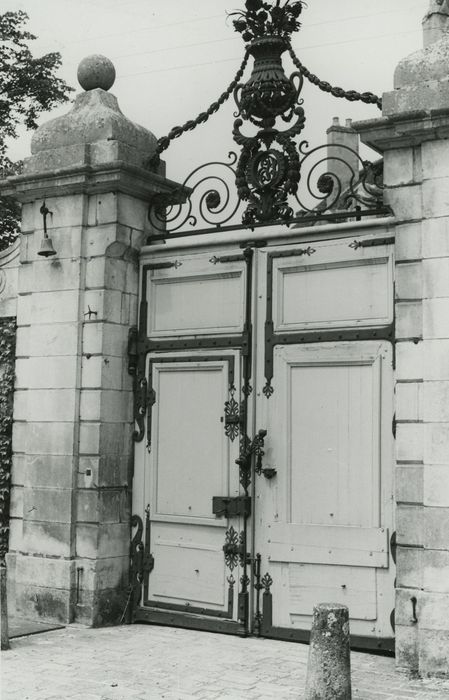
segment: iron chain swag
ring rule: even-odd
[[[231,163],[211,163],[206,165],[221,165],[232,171],[235,178],[237,202],[232,209],[230,190],[220,177],[224,190],[223,197],[215,187],[200,195],[199,210],[201,217],[211,225],[229,206],[231,210],[217,226],[229,221],[242,203],[246,202],[246,208],[242,215],[242,226],[252,229],[256,226],[282,222],[288,226],[295,217],[293,206],[300,204],[301,210],[317,213],[303,204],[298,197],[298,189],[303,177],[303,161],[318,148],[308,153],[308,141],[296,142],[305,126],[306,117],[301,96],[304,78],[323,91],[352,102],[358,101],[383,107],[381,99],[372,92],[360,92],[336,87],[314,75],[298,58],[291,45],[291,34],[301,29],[299,18],[305,6],[304,0],[246,0],[245,9],[230,13],[235,31],[240,33],[245,44],[244,57],[234,79],[220,97],[194,119],[174,128],[165,136],[159,139],[154,153],[145,164],[148,168],[157,169],[161,155],[176,138],[204,123],[233,95],[237,108],[232,132],[234,140],[240,148],[240,155],[230,153]],[[187,213],[179,224],[175,204],[182,218],[182,201],[176,201],[176,193],[171,195],[161,194],[153,200],[148,218],[157,230],[166,231],[171,224],[170,233],[187,221],[193,226],[197,223],[197,216],[192,213],[192,196],[197,186],[195,184],[186,206]],[[339,195],[349,196],[338,177],[326,172],[319,179],[317,185],[319,199],[319,211],[338,201]],[[362,175],[354,170],[350,181],[350,196],[357,199],[353,185],[361,179],[366,180],[365,163],[361,162]],[[296,69],[290,76],[286,75],[282,61],[283,53],[288,53]],[[254,60],[251,74],[247,82],[240,82],[251,55]],[[198,175],[202,167],[193,170],[192,177]],[[199,178],[199,185],[208,178]],[[310,187],[310,173],[306,182]]]
[[[170,145],[171,141],[181,136],[185,133],[193,130],[199,125],[206,122],[213,114],[217,112],[220,108],[230,97],[243,75],[247,65],[249,57],[249,50],[246,49],[244,57],[240,66],[233,80],[228,87],[220,96],[217,100],[210,105],[206,111],[200,113],[195,119],[189,120],[182,125],[173,127],[167,135],[158,139],[157,146],[154,153],[146,163],[146,167],[153,169],[158,168],[160,161],[160,156]]]
[[[354,90],[347,91],[340,87],[334,87],[329,83],[320,79],[307,68],[304,65],[296,55],[291,45],[290,41],[286,40],[288,45],[288,52],[295,66],[302,75],[313,84],[317,86],[321,90],[338,98],[343,98],[349,101],[361,101],[367,104],[376,104],[382,110],[382,99],[370,91],[361,93]]]

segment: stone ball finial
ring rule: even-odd
[[[100,88],[106,91],[110,89],[114,83],[116,74],[113,63],[106,57],[100,54],[94,54],[86,57],[79,63],[77,74],[78,80],[81,86],[86,92],[94,89]]]

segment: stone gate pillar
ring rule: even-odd
[[[126,606],[129,557],[133,411],[131,381],[127,371],[126,353],[128,330],[137,321],[138,253],[147,233],[147,205],[154,193],[171,191],[178,185],[144,169],[142,164],[155,149],[156,139],[150,132],[128,120],[119,109],[116,98],[108,91],[114,80],[115,71],[109,60],[96,56],[82,62],[78,76],[85,91],[77,96],[71,112],[40,127],[32,139],[32,156],[26,160],[24,173],[1,184],[3,193],[15,195],[23,204],[17,313],[16,393],[14,406],[12,518],[8,567],[18,615],[68,622],[75,620],[95,625],[119,622]],[[56,255],[47,258],[39,256],[43,235],[44,218]]]
[[[396,652],[397,664],[424,674],[448,674],[449,640],[449,185],[449,5],[445,1],[432,3],[423,23],[425,48],[402,60],[395,71],[394,90],[383,95],[383,119],[356,124],[364,142],[383,153],[386,200],[391,206],[396,217],[396,497],[397,553]]]

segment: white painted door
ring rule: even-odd
[[[308,630],[314,604],[321,602],[337,602],[349,605],[352,635],[366,637],[391,637],[390,614],[393,608],[394,578],[390,565],[389,540],[392,510],[391,430],[392,424],[392,351],[389,342],[350,342],[276,347],[274,361],[275,391],[266,406],[267,448],[263,464],[276,468],[277,474],[271,481],[260,478],[257,483],[256,518],[256,549],[261,552],[265,568],[273,578],[273,626]]]
[[[190,249],[156,255],[144,271],[144,305],[142,309],[148,350],[146,373],[150,394],[145,441],[150,442],[150,452],[139,442],[134,491],[134,512],[149,507],[151,531],[147,539],[155,562],[144,591],[143,605],[159,612],[169,611],[234,620],[240,618],[237,601],[243,571],[227,569],[223,548],[229,527],[242,532],[244,517],[221,517],[212,511],[213,496],[235,497],[243,494],[235,461],[239,456],[239,439],[226,433],[226,402],[246,400],[247,436],[249,442],[261,428],[267,430],[262,465],[266,476],[252,473],[252,513],[247,525],[247,573],[252,573],[253,628],[267,635],[301,639],[307,636],[315,603],[334,601],[348,604],[354,641],[371,640],[371,646],[394,635],[389,619],[394,606],[394,573],[388,542],[393,530],[393,444],[392,427],[393,357],[391,340],[393,316],[393,268],[391,246],[354,246],[350,238],[255,249],[253,257],[252,288],[247,257],[231,246],[209,251]],[[256,594],[258,554],[267,587],[266,595]],[[244,355],[252,350],[252,375],[242,378]],[[272,605],[261,626],[262,598]],[[253,332],[252,349],[249,342],[248,312]],[[153,617],[149,619],[169,623],[174,617]]]
[[[227,567],[223,548],[227,531],[232,526],[238,533],[241,528],[241,518],[213,512],[213,497],[231,498],[240,496],[239,474],[235,462],[239,455],[238,427],[228,426],[226,421],[228,401],[238,406],[241,388],[241,341],[244,324],[246,266],[240,250],[233,252],[237,259],[222,265],[211,259],[211,253],[192,252],[157,256],[143,270],[143,303],[141,307],[141,321],[148,347],[146,370],[148,400],[146,410],[144,439],[136,446],[136,470],[133,493],[133,510],[148,522],[144,545],[153,562],[151,573],[145,575],[141,607],[150,612],[143,619],[158,622],[201,626],[199,619],[221,620],[223,632],[238,616],[237,594],[240,571],[237,560],[233,569]]]
[[[229,376],[230,362],[238,364],[238,355],[230,352],[228,358],[203,352],[184,356],[155,355],[148,360],[156,399],[152,408],[151,451],[147,460],[147,477],[145,481],[146,501],[150,505],[151,521],[151,547],[155,565],[149,579],[148,597],[145,603],[164,608],[214,612],[234,617],[234,610],[229,607],[229,589],[223,551],[228,519],[216,517],[212,511],[213,496],[239,496],[239,486],[237,470],[231,466],[238,455],[238,448],[226,436],[223,424],[224,406],[229,397]]]
[[[389,340],[357,340],[357,336],[376,338],[392,321],[391,255],[384,246],[371,251],[349,249],[348,240],[318,244],[312,254],[260,251],[259,280],[267,280],[260,293],[259,314],[267,316],[277,343],[272,348],[271,365],[267,345],[258,355],[257,426],[267,429],[263,467],[277,470],[273,478],[258,477],[255,486],[255,550],[261,554],[261,573],[271,576],[272,618],[264,632],[276,636],[307,638],[314,604],[332,601],[348,605],[354,642],[364,644],[371,639],[371,647],[394,636],[389,617],[394,607],[394,570],[389,551],[389,538],[393,531],[393,350]],[[334,340],[348,331],[352,333],[351,341]]]

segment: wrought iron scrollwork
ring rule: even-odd
[[[143,529],[143,522],[139,515],[133,515],[131,519],[131,527],[137,529],[135,534],[131,541],[130,550],[130,584],[132,592],[132,604],[134,608],[139,604],[142,592],[143,576],[143,567],[144,545],[142,541]]]
[[[171,198],[164,194],[157,195],[153,200],[148,214],[150,223],[155,230],[168,234],[174,234],[187,225],[192,228],[192,233],[200,220],[203,225],[219,229],[233,219],[240,205],[240,199],[233,186],[235,171],[233,167],[237,161],[237,154],[231,151],[228,155],[228,162],[208,162],[194,169],[184,181],[183,186],[192,190],[188,200],[185,204],[177,203]]]
[[[368,163],[345,146],[338,146],[339,153],[324,155],[325,145],[310,150],[306,140],[297,145],[295,140],[304,129],[306,118],[301,95],[304,79],[336,97],[381,106],[381,98],[370,92],[361,92],[335,87],[317,77],[296,56],[291,44],[291,35],[300,28],[299,18],[305,5],[301,0],[279,0],[268,2],[261,0],[247,0],[245,10],[231,13],[235,30],[241,34],[245,44],[244,58],[235,78],[218,100],[196,118],[172,129],[169,134],[158,141],[156,151],[149,162],[150,167],[157,168],[160,154],[177,138],[204,122],[233,94],[237,106],[232,137],[241,150],[239,156],[231,152],[228,164],[217,161],[198,166],[185,180],[178,193],[157,195],[153,200],[149,215],[153,227],[163,235],[153,234],[150,239],[181,236],[238,228],[236,214],[241,215],[241,223],[249,228],[272,223],[290,224],[295,221],[312,221],[324,218],[336,221],[355,216],[385,214],[388,210],[382,203],[381,163]],[[284,70],[283,56],[288,53],[295,69],[289,77]],[[255,60],[251,74],[246,82],[241,81],[250,55]],[[186,187],[192,189],[189,200],[183,205]],[[339,161],[337,170],[329,169],[329,160]],[[346,164],[349,168],[343,180],[339,174]],[[228,184],[234,179],[237,192]]]
[[[223,547],[226,565],[232,572],[239,563],[242,568],[245,564],[246,556],[246,538],[244,530],[238,533],[232,525],[226,532],[225,539],[225,543]]]
[[[137,327],[131,327],[128,336],[128,372],[133,378],[133,391],[134,419],[136,424],[136,428],[133,432],[132,437],[135,442],[142,442],[145,432],[145,416],[147,411],[148,399],[148,383],[145,374],[145,356],[139,353],[139,335]]]
[[[323,144],[310,149],[308,141],[302,141],[298,147],[300,158],[300,169],[304,186],[295,193],[295,199],[300,208],[296,215],[298,220],[309,215],[319,216],[326,214],[332,219],[332,213],[356,211],[356,217],[365,209],[376,211],[383,209],[383,185],[382,178],[383,166],[381,160],[374,163],[362,159],[354,149],[342,144]]]
[[[230,391],[230,396],[229,400],[225,402],[225,435],[232,441],[234,441],[244,427],[245,417],[245,406],[237,401],[235,398],[235,386],[231,384]]]
[[[134,514],[131,519],[131,527],[137,529],[130,546],[130,583],[132,594],[133,608],[138,605],[143,594],[144,602],[148,597],[148,592],[149,576],[154,567],[154,558],[151,552],[151,532],[150,509],[149,504],[145,510],[145,542],[143,542],[143,532],[144,528],[142,519],[139,515]]]
[[[246,493],[251,482],[251,467],[253,454],[256,459],[256,470],[258,474],[262,469],[262,463],[264,440],[267,434],[266,429],[260,429],[255,437],[251,442],[247,436],[242,436],[240,456],[235,462],[239,466],[240,482]]]
[[[268,379],[265,384],[262,391],[266,398],[270,398],[273,394],[274,393],[274,389],[271,383],[271,379]]]
[[[282,37],[273,34],[255,38],[248,49],[255,59],[253,71],[247,83],[236,88],[234,96],[239,111],[233,127],[233,138],[242,149],[236,170],[236,184],[239,197],[248,204],[242,218],[243,225],[251,227],[256,223],[266,223],[272,221],[290,221],[295,213],[288,201],[288,196],[296,193],[300,177],[300,161],[293,138],[301,132],[305,125],[305,111],[298,102],[303,82],[301,73],[295,73],[289,78],[285,75],[281,57],[287,47]],[[244,135],[241,129],[245,120],[259,129],[255,135]],[[286,122],[296,121],[287,129],[280,131],[276,127],[276,120],[279,116]]]
[[[262,634],[264,628],[271,626],[271,605],[272,601],[271,594],[271,587],[274,581],[268,571],[262,578],[261,573],[261,555],[257,553],[254,562],[254,586],[256,594],[255,628],[258,635]],[[263,607],[262,609],[260,597],[263,590]]]

